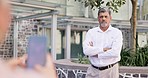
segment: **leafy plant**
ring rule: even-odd
[[[104,1],[106,0],[74,0],[80,2],[83,4],[84,4],[85,7],[90,6],[92,10],[95,6],[96,7],[99,9],[102,5],[102,4],[106,3]],[[107,2],[106,5],[106,6],[110,7],[111,10],[112,8],[113,12],[118,12],[119,7],[120,7],[125,4],[126,0],[111,0]]]
[[[89,60],[87,56],[83,56],[80,54],[78,54],[78,59],[79,63],[84,64],[90,64]]]
[[[137,52],[133,54],[133,53],[130,52],[133,50],[129,49],[122,49],[121,54],[121,58],[120,65],[125,66],[147,66],[148,64],[148,46],[147,46],[140,48],[141,47],[137,47],[136,51]]]
[[[87,56],[82,56],[82,54],[78,54],[78,59],[73,59],[72,62],[83,64],[90,64],[90,63]]]
[[[119,7],[120,7],[125,4],[126,0],[110,0],[110,1],[106,3],[106,6],[110,7],[113,11],[114,12],[118,12]]]
[[[129,65],[129,61],[131,56],[130,51],[132,50],[128,49],[124,48],[126,49],[122,49],[121,52],[121,58],[120,65],[127,66]]]

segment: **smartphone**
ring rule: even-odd
[[[46,62],[47,47],[47,40],[45,36],[31,36],[30,38],[29,36],[28,43],[27,51],[28,57],[26,63],[27,64],[27,68],[31,69],[35,68],[33,67],[38,64],[42,66],[45,66]]]

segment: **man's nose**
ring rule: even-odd
[[[105,18],[101,20],[104,22],[105,20]]]
[[[102,19],[105,20],[107,18],[103,17]]]

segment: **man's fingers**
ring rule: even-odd
[[[21,60],[22,64],[26,65],[26,63],[28,56],[29,55],[25,54],[23,56],[19,58]]]
[[[103,48],[103,51],[106,52],[106,51],[112,49],[110,48]]]
[[[39,72],[43,72],[44,68],[43,67],[39,65],[35,65],[35,70]]]
[[[47,58],[46,67],[53,68],[54,66],[52,58],[50,54],[47,54]]]
[[[92,41],[88,43],[90,44],[88,45],[93,46],[93,42]]]

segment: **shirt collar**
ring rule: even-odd
[[[107,32],[111,30],[112,30],[112,26],[110,24],[109,28],[104,32]],[[98,25],[98,32],[103,32],[100,28]]]

